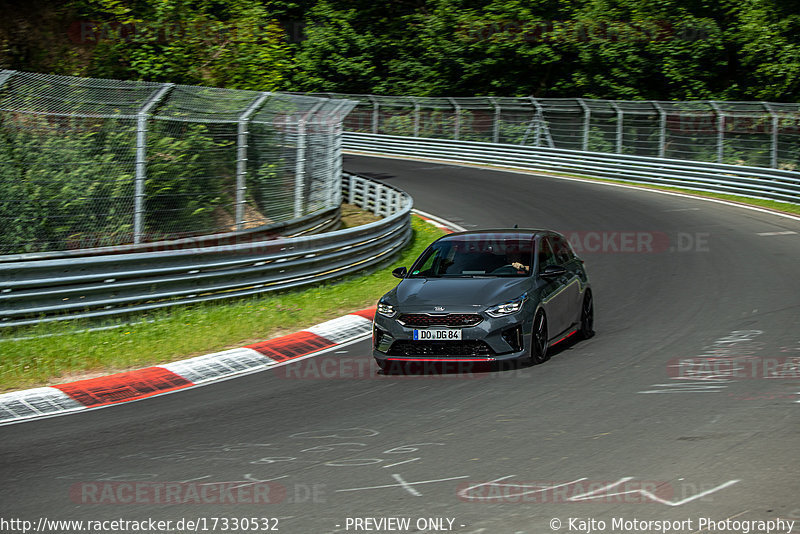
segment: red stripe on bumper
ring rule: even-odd
[[[491,362],[498,361],[494,358],[454,358],[450,357],[442,358],[423,358],[425,357],[417,358],[418,357],[397,358],[387,357],[386,361],[409,362]]]
[[[121,373],[59,385],[53,386],[85,406],[90,407],[129,401],[191,386],[192,382],[161,367],[151,367],[134,371]]]
[[[270,358],[279,362],[291,360],[335,345],[335,343],[313,333],[303,331],[298,333],[280,337],[245,347],[254,350]]]

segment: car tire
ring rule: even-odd
[[[594,322],[594,318],[593,299],[591,291],[587,289],[585,293],[581,309],[579,334],[582,339],[590,339],[594,334],[593,326]]]
[[[548,344],[547,321],[544,311],[539,309],[534,318],[531,340],[530,357],[530,364],[534,365],[543,363],[547,361],[549,357],[548,350]]]

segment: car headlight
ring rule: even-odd
[[[377,306],[377,311],[382,315],[388,317],[393,317],[396,313],[396,309],[391,305],[385,302],[380,301]]]
[[[510,315],[518,312],[521,310],[524,303],[527,299],[527,294],[523,294],[523,295],[515,299],[505,303],[490,307],[486,311],[487,314],[493,317],[500,317]]]

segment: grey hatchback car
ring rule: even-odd
[[[373,355],[381,369],[403,362],[487,362],[514,360],[535,364],[547,361],[550,348],[576,334],[585,339],[593,335],[594,308],[591,289],[582,259],[577,257],[565,237],[553,231],[514,228],[453,233],[434,241],[409,268],[399,267],[392,273],[402,281],[379,300],[373,324]]]

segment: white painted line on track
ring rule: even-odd
[[[434,215],[417,209],[413,209],[412,212],[438,223],[446,228],[456,231],[466,231],[466,228],[457,224],[440,217]]]
[[[776,231],[774,232],[765,232],[757,233],[757,235],[762,236],[776,236],[791,235],[795,235],[798,233],[794,231]]]

